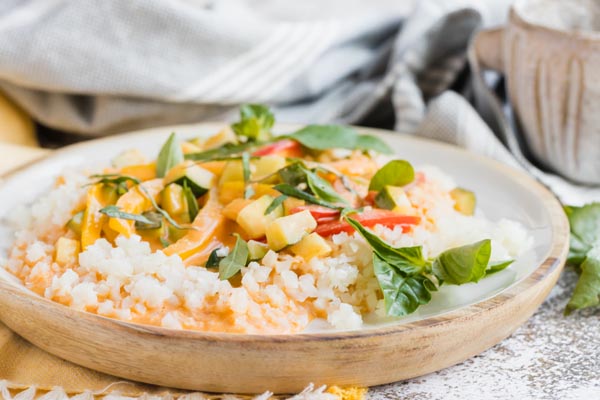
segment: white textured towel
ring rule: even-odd
[[[280,0],[85,0],[3,0],[0,4],[0,88],[42,123],[56,129],[88,135],[100,135],[144,127],[231,117],[241,102],[264,102],[275,106],[280,121],[359,123],[384,126],[395,120],[395,130],[451,142],[525,169],[548,186],[566,203],[579,204],[600,198],[600,189],[577,186],[535,167],[522,155],[516,136],[498,100],[483,83],[477,66],[472,61],[469,76],[467,50],[472,36],[479,28],[503,23],[510,0],[426,0],[417,2],[386,0],[318,0],[295,2]],[[480,114],[470,104],[476,100]]]

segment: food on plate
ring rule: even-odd
[[[208,138],[181,140],[172,133],[156,156],[125,148],[100,170],[63,172],[46,195],[12,216],[17,228],[5,267],[29,289],[53,301],[110,318],[170,328],[233,333],[296,333],[313,329],[359,329],[367,316],[381,321],[406,316],[432,300],[441,286],[471,284],[508,267],[532,244],[525,227],[511,220],[489,221],[476,208],[476,193],[456,185],[451,177],[432,166],[415,167],[406,160],[398,159],[379,137],[359,133],[348,127],[329,125],[310,125],[293,132],[275,136],[272,131],[275,119],[269,109],[260,105],[243,105],[240,121]]]

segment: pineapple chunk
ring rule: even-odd
[[[223,186],[226,182],[237,181],[244,181],[242,162],[240,161],[228,161],[223,169],[219,182],[219,187]]]
[[[302,206],[303,206],[307,203],[303,200],[290,197],[289,197],[283,202],[284,210],[286,215],[289,215],[291,211],[295,208]]]
[[[249,254],[249,260],[260,260],[265,256],[269,249],[268,245],[264,243],[253,240],[249,240],[247,243]]]
[[[304,210],[304,211],[284,217],[277,218],[267,227],[266,232],[267,241],[270,248],[276,251],[280,250],[286,246],[296,244],[305,236],[313,231],[316,227],[317,223],[308,210]]]
[[[242,198],[238,198],[231,201],[228,205],[223,208],[222,213],[226,218],[236,221],[237,218],[241,210],[243,210],[247,206],[252,203],[252,200]]]
[[[279,170],[285,167],[287,163],[285,158],[280,156],[274,155],[267,155],[269,156],[264,156],[252,162],[254,166],[254,172],[252,175],[252,180],[261,180],[273,174]],[[272,177],[276,180],[279,178],[276,176]]]
[[[60,237],[56,243],[55,252],[55,262],[62,266],[76,263],[78,259],[78,255],[80,251],[80,242],[77,240],[71,239],[64,237]]]
[[[236,199],[243,198],[244,194],[245,185],[243,181],[228,181],[221,184],[218,193],[218,198],[220,203],[224,205],[228,204]]]
[[[237,216],[236,221],[244,230],[250,238],[254,239],[259,238],[264,236],[268,225],[277,218],[283,216],[283,207],[279,206],[266,216],[265,212],[273,200],[273,196],[265,195],[251,203],[242,209]]]
[[[309,260],[314,257],[324,257],[330,254],[332,250],[330,246],[325,239],[316,233],[313,232],[303,238],[297,243],[291,246],[290,249],[294,254],[302,257],[306,260]]]

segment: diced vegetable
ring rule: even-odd
[[[332,250],[330,246],[325,239],[318,234],[314,232],[301,239],[298,243],[291,246],[290,249],[294,254],[302,257],[306,260],[309,260],[314,257],[324,257],[330,254]]]
[[[315,220],[319,223],[330,221],[334,221],[338,219],[340,215],[340,211],[338,210],[316,205],[301,205],[303,206],[298,206],[289,211],[289,214],[293,214],[307,210],[309,211]]]
[[[191,229],[187,231],[186,235],[163,250],[165,254],[170,255],[177,254],[184,260],[192,256],[198,257],[206,253],[206,258],[214,248],[214,240],[224,236],[229,229],[229,225],[225,223],[225,218],[222,214],[222,207],[217,200],[214,187],[208,194],[207,202],[199,212],[192,224],[196,229]]]
[[[139,214],[152,208],[152,204],[145,193],[140,192],[139,185],[133,187],[126,193],[120,197],[116,203],[116,206],[123,212],[134,214]],[[109,224],[110,228],[119,233],[129,238],[134,231],[134,225],[133,221],[116,218],[109,218]],[[163,179],[159,178],[141,183],[147,193],[151,196],[156,199],[159,195],[163,188]],[[84,242],[82,236],[82,244],[85,248]]]
[[[184,194],[183,187],[177,184],[173,183],[166,186],[161,193],[161,207],[178,222],[183,223],[188,223],[192,221],[189,218],[188,208]]]
[[[249,260],[253,261],[262,259],[265,256],[269,249],[268,244],[264,243],[253,240],[248,240],[247,244],[249,252]]]
[[[111,163],[113,167],[117,169],[121,169],[127,166],[145,164],[147,161],[146,157],[137,149],[131,149],[122,152],[114,158],[112,159]]]
[[[142,181],[144,181],[156,178],[156,163],[149,163],[147,164],[139,164],[129,165],[124,167],[120,169],[121,174],[134,177]]]
[[[254,201],[250,199],[238,198],[233,200],[228,204],[224,207],[222,212],[225,217],[233,221],[235,221],[239,215],[240,211],[253,202]]]
[[[165,177],[166,184],[175,183],[183,186],[185,182],[192,191],[196,197],[199,197],[206,193],[213,185],[215,178],[214,174],[207,170],[189,161],[187,161],[176,166],[169,171]]]
[[[255,160],[251,161],[254,166],[254,172],[252,175],[252,180],[262,180],[274,174],[279,170],[285,167],[287,163],[285,157],[277,155],[267,155]],[[276,181],[278,177],[275,175],[271,181],[275,180]]]
[[[375,197],[375,204],[380,208],[394,211],[395,212],[403,214],[412,214],[413,210],[412,205],[403,188],[395,186],[386,185]]]
[[[305,236],[313,231],[317,227],[317,223],[308,210],[306,210],[301,212],[287,216],[278,218],[268,225],[266,232],[267,243],[271,249],[277,251],[289,245],[297,243]]]
[[[269,224],[277,218],[283,216],[283,206],[278,207],[269,214],[265,215],[266,210],[275,198],[268,195],[264,195],[251,203],[242,209],[237,216],[236,221],[245,231],[249,238],[254,239],[265,236],[266,229]]]
[[[106,221],[107,217],[99,212],[104,207],[109,204],[106,197],[106,192],[103,184],[99,183],[91,186],[88,190],[86,197],[86,208],[82,219],[81,228],[81,247],[85,250],[90,245],[100,238],[103,223]]]
[[[220,131],[216,134],[206,139],[202,144],[202,149],[206,150],[219,147],[227,143],[237,143],[237,138],[234,132],[228,127],[226,127]]]
[[[255,151],[252,155],[257,156],[277,155],[283,157],[302,157],[303,153],[301,144],[297,141],[288,139],[285,139],[265,146]]]
[[[304,200],[292,197],[288,197],[283,203],[285,214],[287,215],[291,214],[293,210],[306,204],[306,201]]]
[[[82,222],[84,214],[84,211],[81,211],[77,213],[67,222],[66,226],[76,234],[80,236],[81,234],[81,230]]]
[[[195,153],[202,151],[202,147],[197,145],[196,143],[193,143],[189,141],[185,141],[180,144],[182,153],[184,154]]]
[[[372,227],[376,225],[382,225],[390,228],[399,225],[403,227],[403,230],[409,229],[409,225],[414,225],[420,223],[420,217],[403,215],[392,211],[376,210],[352,215],[352,218],[356,220],[366,227]],[[326,237],[343,232],[352,233],[354,230],[346,221],[335,221],[321,224],[317,227],[316,232],[321,236]]]
[[[243,182],[244,180],[242,162],[237,160],[228,161],[223,169],[219,182],[219,186],[223,186],[227,182],[235,181],[239,181]]]
[[[476,198],[474,193],[466,189],[457,187],[450,192],[450,196],[452,197],[455,202],[454,208],[461,213],[465,215],[473,215],[475,211],[476,203]]]
[[[78,259],[78,255],[80,251],[80,242],[77,240],[71,239],[64,237],[60,237],[56,243],[55,252],[55,262],[62,266],[70,265],[76,263]]]

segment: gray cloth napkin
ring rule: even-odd
[[[118,0],[5,0],[0,3],[0,88],[42,123],[56,129],[93,136],[167,124],[233,118],[240,102],[265,102],[275,106],[280,122],[313,122],[364,123],[381,126],[394,119],[397,131],[454,143],[526,170],[552,189],[565,203],[578,204],[600,199],[600,189],[578,186],[534,166],[522,153],[508,115],[483,78],[475,59],[471,57],[470,77],[467,71],[469,42],[478,29],[504,23],[510,0],[432,0],[401,2],[390,0],[320,0],[297,2],[274,0],[130,0],[125,2]],[[478,104],[479,115],[469,101]]]

